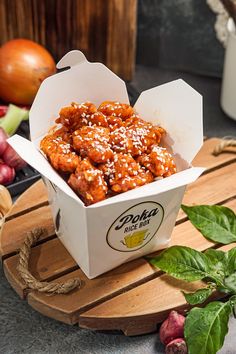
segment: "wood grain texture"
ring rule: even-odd
[[[1,42],[3,43],[7,41],[8,40],[7,25],[7,10],[6,1],[2,0],[0,2],[0,24]]]
[[[188,308],[183,295],[180,290],[192,293],[204,285],[200,282],[192,283],[187,283],[170,277],[166,275],[162,275],[125,293],[113,298],[80,315],[79,325],[84,328],[88,328],[96,329],[100,328],[107,330],[114,328],[120,329],[126,334],[130,335],[135,334],[143,334],[144,333],[143,323],[149,322],[150,318],[154,321],[155,326],[164,319],[169,311],[174,308],[182,311]],[[135,322],[135,327],[132,321],[133,319]]]
[[[183,204],[189,205],[200,204],[213,204],[220,203],[233,197],[236,193],[235,187],[236,175],[236,162],[226,166],[219,169],[217,169],[210,173],[202,176],[196,181],[188,186],[185,193],[183,200]],[[185,217],[184,211],[180,210],[177,220],[180,220]]]
[[[8,256],[17,252],[25,239],[26,233],[36,227],[41,226],[45,226],[46,232],[41,236],[40,241],[51,238],[54,234],[54,227],[52,218],[49,206],[45,206],[13,219],[7,222],[3,226],[2,231],[0,235],[0,258],[5,258]]]
[[[131,80],[133,73],[134,68],[134,64],[133,60],[136,46],[136,22],[137,2],[134,0],[128,0],[124,1],[116,0],[108,1],[108,30],[107,41],[106,62],[108,66],[112,68],[116,72],[120,72],[121,77],[125,77],[129,80]],[[116,46],[114,43],[121,42],[123,45]],[[120,63],[124,63],[121,67]]]
[[[23,214],[27,211],[28,213],[31,209],[32,210],[36,209],[42,206],[46,206],[48,203],[48,197],[46,188],[42,180],[39,180],[30,187],[27,191],[27,193],[23,193],[16,201],[13,205],[11,209],[6,217],[6,221],[7,221],[15,217]]]
[[[65,296],[56,295],[50,298],[44,294],[32,292],[28,295],[28,303],[40,312],[49,317],[55,318],[64,322],[72,324],[77,323],[79,318],[80,313],[100,302],[108,298],[127,290],[131,287],[142,283],[143,279],[147,279],[154,274],[154,269],[143,259],[141,258],[125,264],[90,281],[81,270],[78,270],[59,278],[58,280],[63,282],[68,279],[73,278],[80,277],[82,281],[82,288],[74,291]]]
[[[227,164],[236,161],[236,147],[229,147],[225,149],[222,153],[217,156],[213,155],[214,148],[221,142],[221,139],[217,138],[210,138],[205,141],[202,147],[199,152],[196,156],[193,161],[193,166],[206,167],[208,172],[213,169],[217,168],[223,164]]]
[[[127,335],[136,335],[155,331],[157,324],[162,321],[170,310],[174,308],[184,312],[188,307],[180,290],[193,291],[201,286],[201,282],[190,284],[175,280],[150,266],[146,259],[141,258],[125,264],[92,280],[88,279],[78,267],[59,240],[55,236],[49,206],[41,203],[46,203],[46,194],[42,182],[38,182],[20,197],[17,203],[12,209],[4,226],[0,241],[0,251],[3,258],[3,268],[9,282],[16,291],[22,298],[26,298],[30,306],[46,316],[71,324],[78,323],[81,327],[93,329],[120,329]],[[217,139],[208,139],[193,163],[207,167],[207,172],[191,185],[188,188],[184,198],[186,204],[198,203],[203,204],[208,204],[220,203],[236,211],[236,197],[235,182],[236,172],[235,153],[230,150],[215,158],[211,153]],[[38,226],[46,227],[46,232],[41,243],[32,248],[32,254],[30,260],[30,269],[35,277],[41,280],[61,282],[79,276],[82,280],[82,288],[65,295],[48,296],[29,290],[19,276],[16,268],[18,260],[17,251],[23,241],[26,231]],[[182,214],[174,228],[171,240],[171,245],[184,245],[203,251],[209,248],[220,248],[225,251],[236,246],[236,244],[221,246],[204,238]],[[215,292],[214,297],[219,299],[219,294]],[[35,194],[40,198],[35,202]]]
[[[101,61],[124,79],[131,80],[135,63],[136,24],[137,10],[137,0],[40,0],[0,0],[0,45],[10,39],[18,37],[32,39],[46,47],[52,54],[57,61],[67,52],[73,49],[81,49],[90,61]]]

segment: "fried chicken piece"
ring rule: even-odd
[[[131,126],[144,122],[146,122],[144,120],[140,118],[136,113],[135,115],[134,115],[129,118],[124,122],[124,125],[127,129],[130,125]]]
[[[172,155],[164,148],[157,145],[153,145],[150,154],[145,154],[137,158],[136,161],[149,170],[157,177],[167,177],[175,173],[176,173],[176,166],[173,159]]]
[[[133,147],[133,142],[131,137],[128,133],[127,129],[123,126],[122,126],[115,129],[110,133],[110,140],[109,140],[112,150],[117,153],[122,153],[126,154],[128,153],[132,153]]]
[[[116,181],[111,188],[114,192],[118,193],[125,192],[132,189],[139,187],[152,182],[154,179],[153,174],[149,171],[141,170],[138,175],[132,177],[128,176]]]
[[[95,125],[104,127],[108,127],[109,125],[108,120],[107,122],[107,117],[101,112],[95,112],[95,113],[88,117],[87,120],[87,125],[90,126]]]
[[[72,149],[70,144],[62,140],[61,136],[57,136],[52,135],[48,135],[43,138],[40,144],[40,148],[44,153],[54,168],[59,171],[69,173],[74,172],[79,163],[80,159]]]
[[[134,116],[126,120],[124,124],[127,129],[129,129],[142,128],[142,127],[147,130],[149,130],[152,135],[152,138],[154,138],[153,132],[155,135],[155,143],[158,144],[160,143],[161,139],[166,133],[165,129],[159,126],[153,125],[153,124],[142,119],[137,115]],[[151,146],[151,142],[147,145]]]
[[[111,183],[115,180],[130,175],[132,176],[137,175],[140,168],[140,165],[133,159],[131,155],[119,153],[118,154],[114,154],[113,158],[105,163],[99,164],[98,168],[104,173],[104,177]]]
[[[164,137],[166,134],[166,130],[163,128],[159,126],[153,126],[153,129],[155,133],[156,137],[156,144],[160,144],[162,137]]]
[[[132,156],[135,156],[140,155],[148,150],[148,148],[156,142],[156,135],[154,130],[152,124],[143,121],[142,123],[141,120],[138,124],[132,125],[129,127],[127,131],[133,143],[133,148],[131,152]]]
[[[131,155],[125,154],[119,154],[115,155],[113,160],[108,162],[104,164],[99,165],[99,169],[104,173],[105,180],[106,178],[111,188],[111,190],[117,193],[124,192],[136,188],[145,184],[153,181],[153,176],[150,171],[146,171],[133,159]]]
[[[133,108],[128,104],[126,104],[114,101],[103,101],[98,108],[98,110],[107,116],[114,116],[119,117],[123,120],[125,120],[135,114],[135,112]]]
[[[127,134],[131,139],[133,143],[133,148],[131,152],[132,156],[135,156],[140,155],[148,151],[153,144],[159,144],[162,136],[165,134],[165,130],[162,128],[154,125],[141,119],[136,117],[132,124],[128,124],[127,129]]]
[[[134,157],[142,154],[149,151],[151,146],[160,142],[161,138],[165,133],[165,131],[163,128],[155,126],[137,117],[127,119],[124,125],[118,128],[111,132],[110,138],[110,142],[112,149],[116,152],[130,153]]]
[[[95,126],[85,126],[78,130],[73,133],[73,146],[76,151],[79,151],[81,156],[85,157],[89,157],[93,162],[97,163],[101,163],[106,161],[112,158],[113,152],[110,147],[109,138],[110,132],[108,128]]]
[[[102,171],[94,167],[91,163],[88,158],[84,158],[78,166],[75,173],[71,174],[68,183],[71,187],[83,200],[86,206],[96,203],[105,199],[108,191],[107,183],[104,179]]]
[[[112,116],[108,116],[106,117],[107,121],[110,131],[114,131],[114,130],[123,126],[124,126],[124,123],[120,117]]]
[[[61,128],[54,130],[54,129],[49,133],[52,135],[56,138],[59,137],[61,137],[62,140],[67,143],[71,144],[72,142],[72,135],[71,133],[66,127],[62,126]]]
[[[90,102],[86,102],[81,104],[73,103],[72,102],[71,106],[63,107],[60,111],[59,116],[60,117],[56,119],[56,123],[60,123],[64,126],[68,128],[69,130],[73,131],[80,128],[81,127],[88,124],[88,120],[92,114],[96,113],[97,111],[96,106]]]

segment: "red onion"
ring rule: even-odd
[[[7,185],[11,183],[14,180],[15,176],[15,172],[14,168],[10,167],[6,164],[2,163],[4,164],[0,164],[0,184]]]
[[[2,155],[6,149],[8,145],[7,141],[6,141],[8,137],[5,131],[3,130],[5,129],[0,128],[0,156],[2,156]]]
[[[8,108],[8,106],[2,105],[0,105],[0,117],[2,117],[6,115]]]
[[[2,156],[2,157],[4,161],[8,166],[12,167],[16,170],[19,170],[26,166],[27,164],[17,153],[8,143],[7,146],[7,147],[4,152]]]
[[[162,324],[160,328],[160,332],[159,333],[161,342],[166,345],[171,341],[177,338],[183,338],[184,336],[184,329],[185,317],[177,312],[177,311],[172,310],[169,314],[167,318]]]
[[[184,339],[182,338],[177,338],[168,343],[165,349],[165,353],[168,354],[187,354],[188,352],[186,343]]]

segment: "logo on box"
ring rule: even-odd
[[[128,209],[117,218],[110,227],[107,233],[106,239],[109,246],[114,249],[121,252],[130,252],[135,251],[143,247],[149,243],[153,238],[156,234],[162,223],[164,216],[164,210],[161,204],[154,202],[148,201],[150,202],[144,202],[137,204],[132,207]]]

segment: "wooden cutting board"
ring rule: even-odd
[[[163,320],[171,309],[177,309],[184,312],[188,307],[180,289],[187,291],[194,291],[202,284],[198,282],[191,284],[183,282],[162,274],[159,270],[153,269],[145,259],[141,258],[125,264],[93,280],[89,280],[83,273],[55,235],[54,228],[48,203],[46,191],[42,181],[38,181],[18,199],[7,217],[0,238],[0,253],[6,278],[21,298],[26,300],[29,305],[44,315],[69,324],[76,324],[84,328],[103,330],[121,330],[127,335],[138,335],[155,331],[157,324]],[[194,183],[188,186],[184,198],[184,204],[219,204],[227,206],[236,211],[236,148],[228,148],[217,157],[212,155],[213,148],[220,140],[213,138],[206,141],[194,161],[194,165],[207,167],[206,172]],[[18,261],[18,250],[24,240],[26,232],[38,226],[44,227],[47,231],[32,250],[29,267],[33,275],[39,280],[52,281],[64,281],[70,278],[80,277],[82,281],[82,288],[65,295],[58,295],[48,296],[28,289],[18,274],[16,268]],[[236,245],[222,246],[207,240],[192,226],[182,211],[180,210],[172,236],[171,245],[185,245],[201,251],[211,248],[228,250]]]

